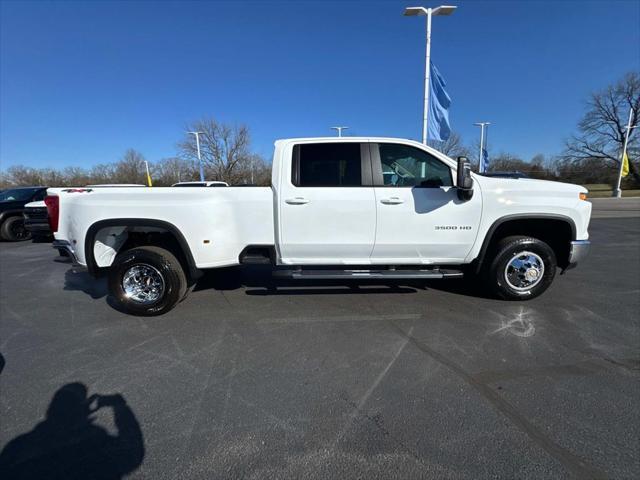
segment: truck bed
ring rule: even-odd
[[[155,187],[147,188],[72,189],[63,188],[48,190],[60,197],[60,218],[56,239],[68,241],[73,247],[79,263],[86,266],[85,237],[92,226],[101,221],[113,222],[119,219],[159,219],[172,225],[181,233],[191,250],[197,268],[208,268],[239,264],[239,255],[247,245],[274,245],[273,191],[270,187],[183,188]]]

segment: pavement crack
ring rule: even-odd
[[[355,405],[345,424],[335,439],[333,443],[334,448],[344,435],[353,422],[354,419],[361,414],[362,409],[373,392],[378,386],[387,374],[409,342],[409,336],[402,341],[402,342],[391,359],[377,376]],[[408,334],[411,335],[413,328],[413,326]]]
[[[582,376],[593,375],[600,372],[610,370],[612,367],[596,360],[587,360],[587,361],[571,364],[537,367],[526,369],[493,370],[483,371],[471,375],[479,383],[486,384],[526,377],[549,377]]]
[[[473,375],[464,370],[461,366],[416,339],[411,332],[406,332],[395,323],[391,321],[391,325],[416,348],[453,372],[476,391],[498,412],[510,420],[512,424],[528,436],[533,442],[558,461],[576,478],[581,480],[592,479],[606,479],[605,473],[588,464],[581,458],[574,454],[551,439],[546,434],[527,419],[510,403],[488,385],[480,381]]]
[[[220,291],[222,297],[229,306],[233,307],[232,303],[231,302],[228,298],[223,291]]]

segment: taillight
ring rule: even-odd
[[[47,207],[48,219],[49,225],[53,233],[57,232],[59,223],[59,196],[46,196],[44,201]]]

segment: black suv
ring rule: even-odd
[[[25,229],[23,215],[24,206],[28,203],[36,201],[41,201],[45,199],[47,187],[38,186],[40,187],[18,187],[5,190],[0,193],[0,238],[6,241],[17,241],[26,240],[31,237],[31,233]]]

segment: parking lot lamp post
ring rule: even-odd
[[[431,28],[431,22],[432,16],[440,16],[451,15],[457,7],[444,5],[433,8],[417,7],[407,7],[404,12],[404,16],[417,16],[421,15],[426,16],[426,56],[425,71],[424,94],[424,107],[423,122],[422,143],[426,145],[427,143],[428,110],[429,104],[429,89],[430,67]]]
[[[202,162],[200,149],[199,134],[201,134],[204,132],[195,131],[193,132],[187,132],[194,135],[195,135],[196,141],[197,151],[197,155],[199,162],[200,177],[200,181],[203,182],[205,181],[203,166]]]
[[[337,126],[335,127],[331,127],[331,129],[337,130],[338,136],[338,137],[342,137],[342,131],[347,129],[350,127],[346,126]]]

